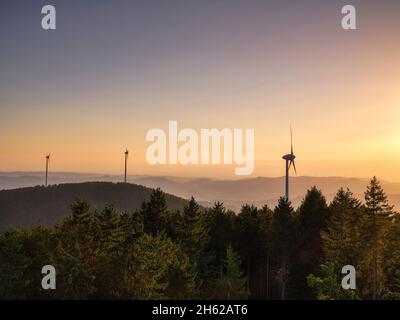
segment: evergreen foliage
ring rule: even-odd
[[[117,209],[111,205],[93,208],[84,200],[76,199],[71,205],[71,214],[52,228],[40,226],[28,229],[9,229],[0,234],[0,299],[248,299],[400,299],[400,218],[389,204],[379,181],[374,176],[366,190],[364,204],[349,191],[341,188],[328,206],[322,192],[314,187],[308,191],[299,208],[295,211],[287,199],[281,198],[274,210],[244,205],[238,214],[226,209],[222,203],[217,203],[211,208],[204,210],[192,197],[180,211],[167,206],[166,195],[159,189],[154,190],[140,208],[131,212]],[[341,270],[344,265],[353,265],[357,272],[357,289],[348,291],[341,288]],[[43,290],[41,268],[47,264],[55,266],[57,274],[57,290]]]

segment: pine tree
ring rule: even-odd
[[[218,279],[216,280],[214,292],[214,299],[225,299],[229,300],[242,299],[247,299],[249,294],[248,292],[246,283],[247,281],[240,270],[240,264],[241,264],[239,255],[233,250],[231,245],[229,245],[226,251],[226,258],[223,262],[223,269]]]
[[[115,287],[118,287],[123,278],[123,272],[121,269],[121,247],[123,244],[125,239],[123,231],[120,227],[120,215],[112,205],[106,205],[104,209],[96,213],[97,225],[97,237],[100,237],[96,244],[95,242],[92,248],[96,248],[94,259],[92,266],[92,272],[95,277],[94,284],[96,288],[95,296],[99,299],[112,299],[117,297]]]
[[[260,245],[260,249],[263,253],[266,249],[265,256],[265,265],[261,263],[261,267],[264,271],[262,279],[258,279],[260,295],[257,297],[270,299],[271,278],[270,273],[271,275],[272,256],[271,233],[271,228],[274,212],[266,205],[264,205],[261,210],[258,211],[259,214],[260,226],[259,225],[262,235],[261,239],[265,239],[263,245]],[[263,256],[261,253],[261,257]]]
[[[168,222],[168,218],[169,214],[164,193],[159,188],[153,190],[149,201],[143,203],[141,210],[144,218],[144,230],[146,233],[150,233],[154,235],[166,231]]]
[[[79,243],[83,256],[92,255],[91,250],[93,246],[97,246],[96,242],[100,240],[100,235],[97,234],[99,231],[98,221],[94,214],[90,209],[90,204],[85,201],[77,199],[70,206],[72,214],[64,219],[62,222],[55,227],[56,234],[62,238],[63,247],[67,249],[73,249],[75,243]]]
[[[122,245],[127,246],[135,240],[135,239],[143,234],[144,230],[143,216],[141,214],[139,210],[135,210],[132,214],[128,212],[125,212],[120,215],[119,220],[118,226],[122,233],[123,241]]]
[[[326,258],[329,261],[335,262],[339,265],[352,265],[356,266],[358,262],[362,259],[365,245],[363,245],[364,239],[363,229],[365,224],[365,209],[360,200],[356,199],[353,194],[349,189],[345,190],[341,187],[338,191],[329,207],[330,215],[327,225],[327,229],[321,233],[323,241]]]
[[[307,282],[309,286],[317,291],[317,300],[348,300],[355,299],[355,290],[345,290],[341,287],[341,283],[336,269],[335,263],[329,262],[321,265],[322,276],[318,277],[312,274],[307,277]]]
[[[383,236],[387,230],[390,221],[389,218],[392,214],[393,207],[388,204],[387,197],[377,178],[374,176],[371,180],[366,192],[365,193],[365,200],[367,212],[367,233],[369,237],[368,245],[371,252],[371,269],[372,299],[376,300],[379,296],[381,289],[382,291],[381,284],[380,272],[382,260],[381,253]]]
[[[53,230],[40,226],[38,226],[31,229],[27,229],[19,231],[20,239],[22,245],[22,249],[26,257],[29,257],[29,262],[23,276],[24,279],[30,279],[25,282],[25,288],[24,290],[28,298],[47,299],[54,298],[54,292],[51,290],[43,290],[41,286],[37,285],[40,283],[43,276],[40,271],[44,265],[53,265],[57,241]]]
[[[352,265],[356,267],[357,273],[357,293],[358,297],[364,297],[368,289],[366,276],[370,273],[365,263],[368,252],[365,245],[367,241],[365,229],[366,225],[366,209],[360,200],[356,199],[353,194],[349,189],[345,190],[343,188],[339,189],[329,207],[330,216],[327,225],[327,230],[320,233],[323,240],[325,259],[325,263],[332,262],[338,267],[346,265]]]
[[[322,194],[322,192],[315,187],[312,187],[307,193],[298,210],[298,218],[301,235],[301,242],[303,251],[302,258],[303,262],[307,264],[314,265],[320,262],[323,257],[323,246],[321,236],[321,231],[325,230],[329,215],[327,204],[325,198]]]
[[[101,241],[104,246],[111,250],[115,248],[121,242],[123,238],[123,230],[119,228],[120,226],[120,217],[113,205],[106,205],[104,209],[96,214],[98,221],[100,229],[101,237],[102,241]]]
[[[125,257],[125,265],[126,275],[121,292],[124,294],[124,298],[137,299],[183,299],[192,298],[194,286],[195,273],[188,259],[179,246],[164,235],[153,236],[145,233],[136,240]]]
[[[26,298],[25,286],[27,279],[23,276],[29,265],[30,259],[24,252],[20,236],[20,231],[10,229],[1,234],[0,235],[0,299],[22,299]]]
[[[288,202],[285,197],[281,197],[276,208],[274,210],[273,220],[271,226],[271,249],[274,256],[278,263],[278,277],[281,291],[280,298],[284,301],[287,297],[287,287],[290,275],[291,264],[291,260],[296,249],[296,224],[293,209],[290,202]]]
[[[87,202],[78,198],[70,205],[72,206],[70,206],[72,213],[72,217],[76,220],[74,221],[78,222],[88,215],[90,210],[90,204]]]
[[[321,237],[321,231],[326,230],[326,226],[329,215],[327,204],[322,192],[313,186],[307,193],[300,206],[297,211],[298,215],[297,218],[298,222],[299,244],[300,248],[296,254],[296,262],[293,267],[293,275],[292,279],[297,285],[292,284],[293,289],[296,293],[296,296],[300,296],[304,299],[311,299],[313,294],[306,282],[306,278],[309,274],[318,272],[320,265],[324,260],[323,247],[323,243]]]
[[[192,197],[188,204],[184,207],[183,213],[179,222],[178,229],[178,233],[179,239],[183,247],[190,257],[196,258],[200,254],[204,251],[209,239],[206,228],[204,216],[201,211],[200,207],[193,197]]]
[[[244,262],[244,265],[247,272],[247,278],[250,279],[251,271],[254,271],[258,258],[258,254],[266,252],[266,248],[262,252],[259,247],[261,233],[257,208],[253,206],[247,205],[243,205],[241,210],[237,217],[236,221],[236,229],[237,227],[236,237],[237,247],[239,251]]]
[[[209,230],[210,239],[209,244],[209,250],[215,253],[215,263],[220,266],[225,256],[227,248],[232,241],[233,223],[235,215],[232,211],[226,210],[223,204],[217,201],[212,208],[207,211],[206,216],[207,229]]]
[[[189,258],[191,263],[195,266],[197,274],[196,278],[197,282],[198,290],[201,291],[204,284],[210,281],[209,272],[209,265],[212,261],[212,255],[207,250],[210,239],[206,224],[205,215],[198,204],[193,197],[192,197],[188,204],[185,206],[177,226],[177,240],[181,245],[182,248]]]
[[[246,276],[248,280],[248,288],[251,293],[251,298],[263,298],[268,294],[269,278],[268,280],[269,266],[269,250],[268,246],[269,242],[268,237],[270,222],[272,218],[272,211],[265,206],[263,209],[259,210],[254,206],[244,205],[236,218],[234,243],[235,249],[237,249],[243,261],[243,268],[246,272]]]
[[[89,299],[96,290],[95,283],[95,275],[90,272],[81,253],[80,247],[78,243],[74,243],[73,248],[68,252],[64,249],[60,241],[59,241],[57,245],[55,261],[55,267],[57,271],[57,289],[55,293],[59,299]]]

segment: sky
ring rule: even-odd
[[[0,171],[43,171],[45,155],[51,152],[51,170],[60,171],[122,174],[125,147],[130,150],[129,173],[204,177],[237,178],[231,166],[211,165],[149,165],[146,161],[146,132],[153,128],[168,129],[168,120],[177,120],[179,129],[230,128],[255,129],[255,167],[253,176],[284,176],[284,162],[280,157],[290,151],[289,125],[292,125],[298,175],[369,177],[375,175],[386,180],[400,183],[400,0],[331,1],[247,0],[148,0],[144,1],[60,0],[35,1],[7,0],[0,2]],[[41,7],[47,4],[55,5],[57,15],[57,30],[45,31],[41,28]],[[357,11],[357,30],[342,30],[341,25],[341,7],[347,4],[353,4]]]

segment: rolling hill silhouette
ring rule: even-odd
[[[87,183],[66,184],[54,185],[47,187],[40,186],[0,191],[0,230],[4,230],[7,226],[12,226],[17,228],[38,225],[42,225],[51,226],[60,221],[66,216],[70,214],[70,205],[77,198],[83,199],[88,201],[93,209],[102,209],[107,204],[113,204],[115,208],[121,211],[132,211],[140,207],[143,201],[149,199],[152,189],[140,185],[105,182],[85,182]],[[173,209],[182,209],[187,201],[181,198],[168,194],[166,196],[168,208]]]
[[[226,207],[238,212],[243,204],[250,203],[260,207],[266,204],[272,208],[276,205],[279,198],[284,192],[284,177],[261,177],[232,180],[222,180],[206,178],[186,178],[167,176],[138,176],[128,176],[128,182],[151,188],[160,188],[167,193],[175,195],[175,199],[183,200],[194,196],[199,203],[204,206],[211,206],[217,201],[223,202]],[[349,188],[359,199],[363,200],[363,195],[370,179],[358,178],[334,177],[314,177],[300,176],[290,178],[290,195],[294,207],[298,206],[309,188],[316,186],[321,189],[327,200],[331,201],[334,195],[340,187]],[[117,182],[122,180],[122,176],[96,174],[52,172],[50,176],[50,184],[80,183],[94,181],[105,181],[114,183],[104,184],[113,189],[122,188]],[[97,194],[91,195],[82,187],[78,190],[84,195],[88,194],[94,200],[93,205],[101,206],[107,203],[117,203],[123,209],[136,208],[147,195],[146,191],[132,190],[125,198],[121,194],[122,200],[118,198],[118,190],[111,196],[115,192],[110,190],[108,194],[104,194],[104,198]],[[0,176],[0,189],[11,189],[38,185],[44,183],[43,172],[2,172]],[[400,210],[400,183],[393,183],[382,180],[382,185],[389,198],[390,203],[395,205],[395,209]],[[4,206],[1,202],[2,197],[17,197],[20,191],[13,190],[8,193],[0,192],[0,214],[4,215]],[[29,206],[31,196],[27,193],[19,195],[21,201]],[[67,193],[72,194],[72,186],[65,189]],[[61,204],[68,210],[69,203],[65,202]],[[73,200],[73,197],[66,195],[69,201]],[[61,197],[61,189],[56,196]],[[44,189],[35,186],[35,190]],[[3,219],[0,215],[0,227]],[[135,201],[136,193],[139,200]],[[21,207],[22,203],[17,205]]]

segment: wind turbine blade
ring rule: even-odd
[[[297,174],[297,170],[296,169],[295,162],[293,159],[292,163],[293,161],[293,166],[296,176]]]
[[[290,129],[291,143],[291,153],[293,156],[293,144],[292,131],[292,127],[290,124]]]

